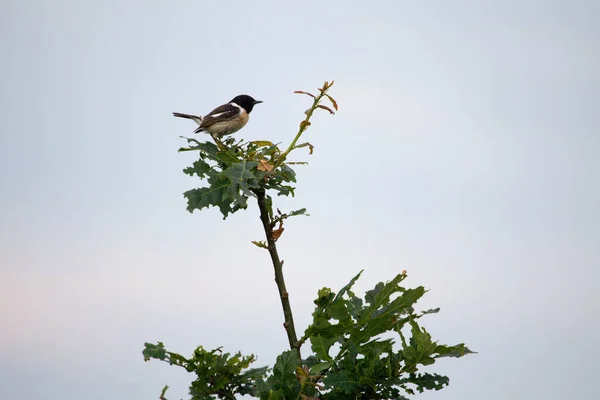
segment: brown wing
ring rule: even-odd
[[[223,122],[234,119],[238,117],[240,112],[240,108],[227,104],[216,108],[203,118],[202,125],[201,123],[200,128],[206,128],[211,126],[216,123]]]

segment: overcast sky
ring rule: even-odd
[[[223,221],[215,209],[189,215],[181,193],[200,184],[182,173],[194,155],[177,153],[181,135],[190,135],[195,123],[171,117],[173,111],[202,114],[244,92],[265,102],[254,109],[249,123],[236,137],[290,143],[310,99],[291,93],[295,90],[314,90],[326,80],[336,80],[332,92],[341,107],[338,115],[317,114],[305,138],[315,145],[315,154],[297,153],[311,165],[299,168],[297,198],[276,200],[282,211],[306,207],[312,216],[290,220],[279,243],[299,331],[308,325],[317,290],[325,285],[337,290],[361,269],[365,269],[357,294],[407,269],[406,285],[430,288],[419,308],[443,307],[441,313],[422,320],[435,339],[450,344],[465,342],[479,355],[439,361],[432,370],[451,376],[449,388],[417,397],[424,399],[600,399],[597,383],[600,329],[600,176],[600,1],[473,0],[387,1],[57,1],[4,0],[0,14],[0,267],[0,399],[155,400],[164,384],[170,385],[169,399],[185,398],[192,375],[163,363],[142,361],[143,342],[163,341],[169,349],[188,356],[197,345],[258,354],[257,366],[269,364],[288,345],[268,254],[249,243],[263,237],[256,206]]]

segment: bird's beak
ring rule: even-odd
[[[254,100],[254,103],[253,104],[263,103],[263,101],[258,100]]]

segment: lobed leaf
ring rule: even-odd
[[[310,337],[311,347],[312,350],[321,360],[325,360],[331,362],[334,360],[329,354],[329,350],[334,343],[338,340],[338,336],[326,336],[323,334],[318,334]]]
[[[183,170],[184,173],[191,176],[197,175],[198,177],[202,178],[208,175],[214,175],[213,167],[202,159],[199,159],[193,163],[191,167],[188,167]]]
[[[419,374],[412,373],[406,381],[416,386],[418,391],[422,394],[426,390],[440,390],[449,385],[449,379],[448,377],[436,374],[425,373]]]
[[[411,337],[408,345],[401,331],[399,331],[402,341],[402,348],[401,353],[403,357],[405,364],[404,370],[407,372],[415,372],[417,369],[417,365],[432,365],[436,360],[432,357],[437,347],[436,343],[431,340],[431,336],[424,328],[420,328],[415,320],[410,320],[411,330]]]
[[[327,389],[334,388],[341,391],[346,394],[351,394],[360,386],[358,382],[350,377],[349,372],[344,370],[333,373],[328,373],[326,377],[322,381]]]
[[[199,210],[213,206],[218,207],[225,218],[234,211],[232,207],[232,201],[225,199],[224,201],[225,194],[230,185],[228,180],[221,179],[216,181],[208,188],[201,188],[188,190],[184,194],[188,202],[187,211],[192,212],[195,210]]]

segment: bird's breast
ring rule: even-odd
[[[249,115],[244,109],[239,115],[235,118],[229,120],[217,122],[204,129],[211,134],[217,136],[223,136],[231,134],[236,132],[242,128],[246,125],[249,119]]]

